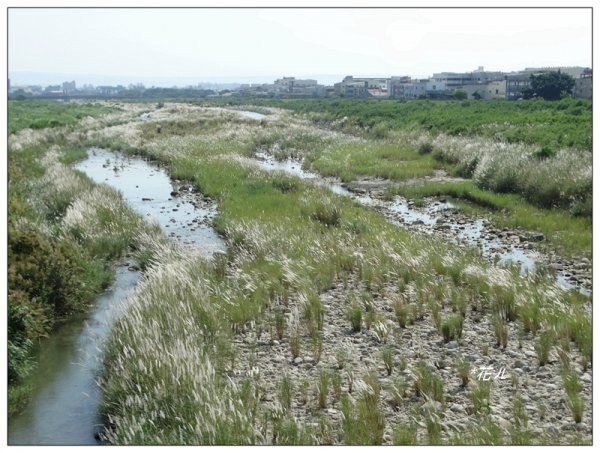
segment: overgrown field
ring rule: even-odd
[[[547,147],[552,151],[573,147],[592,151],[592,103],[585,100],[564,99],[558,102],[540,100],[523,102],[501,101],[444,101],[422,100],[401,101],[393,100],[361,100],[343,99],[271,100],[256,98],[251,100],[230,98],[222,101],[210,101],[222,105],[260,105],[284,108],[301,113],[310,114],[314,121],[349,132],[361,131],[377,138],[387,135],[390,130],[428,131],[434,135],[445,134],[453,136],[477,136],[510,143],[522,143]]]
[[[8,130],[10,135],[24,129],[38,129],[51,128],[65,126],[74,126],[86,117],[95,117],[104,114],[118,111],[118,108],[95,103],[67,103],[56,101],[9,101],[8,113]]]
[[[260,169],[253,157],[257,152],[304,159],[305,166],[350,180],[369,176],[405,180],[427,176],[448,165],[418,150],[435,138],[396,130],[379,140],[315,125],[313,121],[276,109],[262,121],[248,120],[229,110],[168,103],[150,112],[150,121],[142,123],[135,116],[149,107],[130,105],[131,115],[113,123],[85,125],[64,134],[65,146],[100,146],[145,155],[167,166],[173,178],[187,180],[218,203],[220,213],[213,225],[228,241],[229,251],[207,260],[170,243],[154,230],[135,235],[149,262],[146,277],[126,302],[106,348],[102,381],[108,440],[115,444],[478,444],[591,444],[591,386],[592,334],[591,299],[562,289],[543,273],[521,276],[516,268],[497,268],[476,254],[432,238],[421,237],[386,221],[380,214],[296,177]],[[85,249],[95,249],[85,239],[98,237],[85,219],[103,211],[83,194],[68,206],[59,223]],[[126,231],[135,232],[146,227],[133,223]],[[564,229],[579,228],[566,221]],[[74,215],[87,208],[88,216]]]

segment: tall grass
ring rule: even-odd
[[[344,301],[351,310],[343,334],[355,328],[352,340],[387,338],[379,323],[392,330],[388,319],[396,314],[383,303],[390,288],[399,288],[406,297],[406,329],[429,318],[429,299],[442,301],[458,291],[486,317],[499,296],[494,289],[499,286],[514,294],[517,319],[524,316],[526,301],[539,301],[539,320],[555,309],[569,318],[573,315],[565,306],[566,293],[549,280],[531,281],[446,244],[415,236],[386,222],[380,215],[298,180],[293,183],[299,190],[282,190],[278,177],[262,171],[247,157],[253,149],[252,136],[257,127],[269,129],[272,118],[262,126],[232,119],[225,114],[204,133],[199,127],[192,136],[149,134],[143,152],[169,165],[173,175],[190,180],[206,195],[218,200],[220,211],[214,227],[227,238],[230,248],[224,273],[201,258],[172,253],[158,253],[143,284],[127,303],[106,350],[104,382],[105,412],[114,424],[109,436],[112,443],[232,444],[264,444],[289,439],[299,442],[306,427],[300,422],[290,422],[299,409],[293,404],[288,417],[281,409],[261,422],[256,415],[273,408],[259,398],[258,409],[241,397],[243,378],[261,379],[261,369],[254,359],[252,367],[231,369],[229,365],[237,347],[245,348],[242,338],[253,337],[257,325],[266,325],[280,309],[291,313],[287,323],[288,344],[281,345],[279,353],[299,357],[301,347],[319,346],[312,353],[318,361],[337,360],[333,351],[341,344],[332,341],[329,317],[343,312]],[[380,385],[374,375],[359,379],[363,367],[350,371],[357,363],[352,352],[341,360],[347,371],[348,394],[330,400],[322,391],[324,406],[339,405],[342,415],[343,442],[351,444],[381,444],[387,422],[380,404]],[[426,365],[413,365],[416,395],[444,402],[444,380]],[[303,357],[292,369],[304,379],[310,374],[313,387],[316,368]],[[340,222],[313,215],[328,202],[335,207]],[[345,277],[349,296],[347,302],[339,289]],[[301,401],[308,401],[306,383],[300,386]],[[190,112],[200,118],[221,112]],[[337,295],[334,301],[325,302],[324,292]],[[355,228],[350,223],[357,218],[365,228]],[[141,137],[131,133],[132,145]],[[361,332],[368,322],[371,332]],[[314,406],[320,406],[318,391]]]

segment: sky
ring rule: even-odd
[[[426,77],[441,71],[468,72],[482,66],[487,70],[513,71],[527,67],[592,65],[592,9],[254,9],[10,9],[8,14],[8,66],[11,83],[54,83],[74,79],[81,83],[142,83],[168,86],[212,82],[266,82],[282,76],[317,78],[320,83],[332,83],[345,75],[364,76],[399,76]]]

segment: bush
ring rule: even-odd
[[[441,323],[441,329],[445,344],[453,340],[459,340],[462,336],[463,324],[464,320],[460,314],[458,315],[450,316]]]
[[[433,146],[431,143],[427,142],[420,145],[418,150],[419,154],[428,154],[432,152],[433,150]]]
[[[289,192],[295,192],[299,190],[299,182],[296,178],[284,175],[285,174],[275,174],[272,178],[272,184],[274,188],[284,193]]]
[[[333,226],[337,227],[341,225],[341,209],[336,205],[330,202],[329,203],[323,202],[319,202],[313,212],[311,217],[316,220],[329,227]]]
[[[353,332],[361,332],[362,314],[362,310],[360,306],[353,304],[346,309],[346,316],[347,320],[351,323],[351,325]]]

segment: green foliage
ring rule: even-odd
[[[433,145],[430,143],[424,143],[420,145],[418,150],[419,152],[419,154],[428,154],[432,152],[433,150]]]
[[[317,203],[311,215],[312,218],[320,222],[324,225],[330,227],[337,227],[341,225],[341,211],[339,207],[334,203],[327,202],[323,201],[324,202],[317,202]]]
[[[575,84],[574,78],[567,74],[562,73],[559,71],[552,71],[536,75],[532,74],[530,77],[530,84],[533,96],[539,96],[546,100],[557,100],[570,95],[570,93]]]
[[[317,389],[319,406],[322,410],[327,407],[328,397],[328,392],[330,380],[330,375],[329,371],[324,369],[319,369],[319,380],[317,385]]]
[[[25,128],[37,129],[50,128],[75,125],[82,119],[89,116],[96,117],[108,113],[116,111],[116,107],[108,107],[100,104],[84,103],[66,103],[59,101],[25,100],[27,101],[8,101],[8,130],[9,134],[15,133]]]
[[[471,375],[472,364],[468,359],[464,358],[458,358],[456,364],[456,368],[461,379],[461,384],[463,388],[466,388],[469,382]]]
[[[496,338],[496,345],[501,347],[505,350],[508,342],[508,329],[505,321],[503,317],[499,315],[495,315],[492,319],[492,325],[493,325]]]
[[[417,425],[413,424],[396,425],[393,430],[392,441],[394,445],[417,445]]]
[[[454,98],[458,100],[465,100],[468,98],[468,94],[465,90],[461,89],[456,89],[453,94]]]
[[[360,332],[362,323],[362,310],[360,306],[356,304],[352,304],[347,307],[345,312],[346,316],[346,319],[350,322],[353,332]]]
[[[384,347],[381,352],[381,356],[385,366],[386,370],[388,376],[391,375],[393,368],[393,352],[392,348],[388,347]]]
[[[407,304],[402,298],[398,297],[393,300],[393,306],[396,319],[400,327],[405,328],[409,315],[409,308]]]
[[[281,405],[284,411],[288,411],[292,408],[293,385],[292,381],[290,377],[286,375],[284,375],[281,380],[279,386],[279,393]]]
[[[458,315],[452,315],[448,317],[441,322],[441,330],[443,337],[445,343],[462,338],[462,334],[464,319],[459,313]]]
[[[591,102],[583,100],[563,99],[557,102],[540,100],[515,102],[500,100],[487,100],[483,102],[469,102],[465,104],[453,101],[416,100],[408,102],[399,102],[395,100],[313,99],[301,100],[273,100],[261,99],[255,102],[259,104],[289,109],[296,112],[312,114],[315,122],[319,124],[327,124],[345,131],[359,133],[385,120],[391,133],[395,130],[426,130],[435,135],[442,133],[451,135],[478,136],[497,138],[513,143],[519,142],[543,146],[547,145],[554,149],[560,148],[563,144],[591,150],[592,146]],[[577,116],[571,113],[572,108],[581,109],[581,115]],[[238,100],[243,104],[248,100]]]
[[[417,365],[413,375],[415,393],[426,398],[432,399],[444,404],[445,399],[444,394],[443,380],[429,368],[425,362],[421,361]]]
[[[352,404],[347,395],[343,395],[341,401],[343,420],[342,424],[344,432],[344,443],[347,445],[381,445],[383,441],[383,437],[386,421],[383,413],[379,406],[379,394],[380,390],[377,378],[372,376],[366,376],[364,379],[366,387],[359,396],[356,404]]]
[[[549,330],[544,330],[539,336],[536,342],[534,347],[538,358],[538,362],[541,367],[547,363],[548,363],[550,351],[555,342],[555,333]]]
[[[13,384],[22,380],[31,368],[30,357],[32,342],[49,333],[56,322],[73,313],[84,310],[92,298],[96,294],[108,284],[111,278],[111,272],[100,262],[94,262],[80,247],[67,237],[59,238],[49,238],[34,230],[24,230],[9,224],[8,259],[8,281],[9,329],[8,333],[9,347],[8,357],[9,365],[8,371],[9,383]]]
[[[473,411],[475,414],[484,413],[489,413],[491,409],[491,393],[493,380],[478,379],[477,384],[471,391],[470,395],[471,401],[473,405]]]
[[[278,339],[280,342],[283,338],[286,323],[285,318],[285,316],[282,309],[277,309],[276,308],[274,317],[275,327]]]

